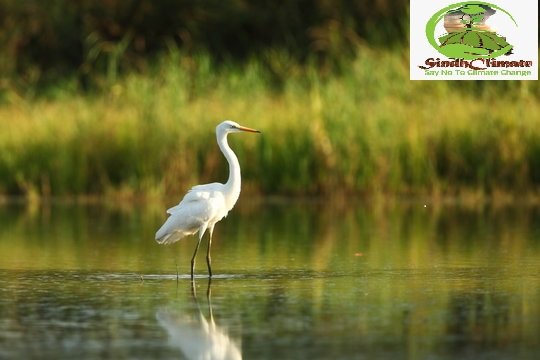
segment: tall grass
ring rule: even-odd
[[[46,100],[28,100],[12,92],[0,110],[0,193],[6,195],[99,195],[103,194],[146,195],[178,194],[192,184],[226,179],[226,163],[215,143],[214,126],[225,118],[262,130],[262,136],[232,135],[230,142],[241,160],[245,190],[270,194],[364,194],[373,192],[399,194],[453,194],[464,190],[488,194],[501,191],[516,194],[536,191],[540,182],[540,110],[537,82],[454,84],[450,82],[412,82],[408,80],[408,58],[399,51],[379,51],[361,46],[354,60],[343,64],[340,74],[321,71],[313,65],[300,65],[279,52],[266,52],[242,65],[215,64],[206,55],[186,56],[174,51],[162,58],[154,69],[125,76],[99,94],[87,95],[60,87],[56,96]]]

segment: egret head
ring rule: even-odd
[[[216,127],[216,132],[218,135],[221,134],[225,134],[237,132],[245,132],[260,133],[260,131],[250,128],[242,126],[235,122],[230,120],[225,120]]]

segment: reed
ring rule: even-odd
[[[230,140],[241,161],[246,191],[268,194],[366,194],[375,192],[385,194],[452,194],[465,190],[488,195],[498,191],[513,193],[535,192],[540,182],[540,119],[537,82],[517,82],[470,84],[445,82],[412,82],[408,80],[408,59],[402,51],[376,50],[364,46],[358,48],[355,58],[342,64],[338,72],[325,72],[315,65],[297,63],[278,51],[265,53],[244,63],[214,63],[208,55],[187,56],[175,51],[161,57],[156,66],[144,72],[124,75],[101,92],[89,95],[73,89],[68,83],[59,86],[48,99],[19,96],[13,90],[0,107],[2,130],[0,134],[0,193],[6,195],[50,196],[94,195],[159,196],[169,193],[179,194],[192,184],[225,179],[227,169],[214,139],[214,127],[222,119],[232,119],[262,131],[263,135]]]

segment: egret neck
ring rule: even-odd
[[[241,176],[240,165],[237,157],[233,151],[228,144],[226,132],[217,133],[217,142],[229,165],[229,177],[225,185],[225,198],[228,210],[232,209],[239,197],[241,189]]]

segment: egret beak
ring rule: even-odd
[[[238,126],[237,129],[242,131],[256,133],[260,133],[260,131],[255,129],[250,128],[242,126]]]

